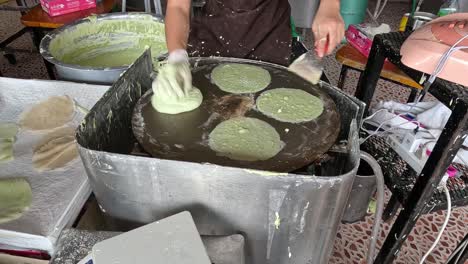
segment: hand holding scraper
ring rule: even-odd
[[[288,70],[294,73],[308,81],[316,85],[319,81],[324,69],[322,59],[317,54],[316,48],[315,50],[310,50],[299,57],[288,67]],[[325,38],[326,43],[325,50],[329,49],[328,48],[328,42]]]

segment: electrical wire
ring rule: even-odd
[[[380,132],[378,132],[378,131],[384,123],[383,123],[372,133],[370,133],[367,137],[360,141],[360,144],[362,144],[372,137],[374,136],[378,136],[390,133],[391,131],[394,135],[395,133],[394,131],[402,130],[407,131],[413,131],[413,129],[406,129],[398,127],[392,127],[384,131]],[[409,123],[413,123],[415,121],[408,121],[406,122],[401,124],[401,125]],[[363,130],[365,131],[368,133],[369,133],[368,130]]]
[[[425,0],[420,0],[417,5],[416,10],[415,8],[415,12],[418,12],[419,11],[421,6],[424,1]]]
[[[377,20],[380,16],[384,10],[385,7],[388,1],[389,0],[384,0],[384,4],[383,2],[382,6],[377,15],[375,18]]]
[[[413,108],[419,103],[427,92],[430,87],[437,77],[442,71],[453,52],[463,49],[468,49],[468,46],[456,46],[464,40],[468,38],[468,34],[459,39],[442,55],[432,73],[424,85],[424,88],[413,103],[409,110],[402,114],[397,115],[385,121],[381,124],[379,126],[373,133],[369,133],[369,131],[364,129],[362,125],[365,121],[373,117],[379,110],[377,112],[363,120],[363,122],[360,127],[365,131],[370,134],[370,135],[360,142],[361,144],[368,140],[371,137],[380,134],[379,131],[383,124],[388,122],[399,116],[402,116],[410,113]],[[416,0],[413,0],[413,5],[416,5]],[[413,123],[416,121],[409,121],[405,123]],[[386,133],[392,129],[388,129]]]
[[[436,238],[436,239],[430,248],[420,261],[419,264],[424,264],[424,263],[426,259],[431,253],[434,249],[440,240],[441,237],[449,221],[449,220],[451,213],[451,199],[449,191],[446,185],[446,183],[443,179],[442,186],[442,187],[446,195],[447,203],[447,214],[444,222]]]
[[[381,6],[381,0],[377,0],[377,2],[373,14],[369,9],[368,7],[366,10],[367,14],[368,14],[372,21],[378,25],[379,23],[377,22],[378,16],[379,18],[384,9],[388,1],[389,0],[384,0],[383,4]]]
[[[428,81],[431,83],[433,83],[436,78],[440,73],[443,69],[448,59],[451,55],[454,52],[463,49],[467,49],[468,47],[468,46],[454,46],[457,44],[453,44],[455,45],[451,47],[448,52],[444,53],[444,54],[441,60],[439,60],[439,62],[436,67],[433,74],[429,77]],[[468,36],[468,34],[467,34],[456,43],[458,43],[467,38]]]
[[[377,1],[373,15],[374,19],[375,18],[377,14],[379,9],[380,9],[381,0],[377,0]]]
[[[385,134],[391,131],[400,129],[401,130],[414,130],[412,129],[406,129],[398,127],[392,127],[384,131],[380,132],[379,131],[383,126],[383,125],[396,118],[404,116],[410,113],[410,112],[415,105],[412,105],[409,110],[404,113],[396,115],[384,121],[373,131],[368,130],[363,126],[365,122],[373,117],[378,113],[382,111],[387,111],[387,109],[382,109],[378,110],[374,113],[368,117],[365,118],[361,124],[361,129],[369,134],[367,137],[362,140],[361,140],[360,144],[362,144],[367,141],[370,137],[375,136],[377,136],[381,134]],[[419,128],[421,124],[417,121],[413,120],[409,120],[405,122],[404,122],[398,125],[402,125],[410,123],[416,124]]]
[[[447,263],[449,263],[456,255],[457,257],[457,253],[460,252],[459,256],[457,258],[455,263],[453,264],[457,264],[461,256],[468,245],[468,239],[458,246],[457,247],[455,251],[454,251],[446,262]]]
[[[463,254],[463,253],[467,247],[468,243],[464,243],[466,244],[463,246],[463,248],[455,261],[454,264],[457,264],[462,256]]]
[[[384,124],[397,117],[405,115],[409,113],[412,109],[422,98],[437,77],[441,72],[448,60],[452,53],[458,50],[464,49],[468,49],[468,46],[462,46],[458,47],[456,46],[464,40],[464,39],[468,38],[468,34],[461,38],[451,46],[449,50],[443,54],[433,72],[430,77],[427,81],[425,87],[409,110],[402,114],[397,115],[383,122],[378,126],[376,130],[363,140],[360,144],[364,143],[367,140],[371,137],[376,135],[380,132],[378,132]],[[451,214],[451,199],[449,191],[446,185],[447,179],[443,179],[441,184],[446,196],[447,202],[447,214],[444,222],[434,242],[430,248],[420,261],[420,264],[424,264],[424,263],[427,258],[432,252],[440,240],[444,231],[448,224],[449,219]],[[361,125],[361,129],[367,132],[369,131],[363,128],[363,123],[376,115],[380,111],[386,109],[380,109],[370,116],[364,119]],[[413,6],[412,15],[413,17],[416,5],[416,0],[413,0]],[[371,253],[368,256],[368,262],[374,258]],[[413,123],[416,121],[410,121],[400,124],[401,125],[407,123]],[[461,255],[459,255],[455,263],[458,262]],[[369,251],[371,252],[372,246],[372,242]],[[468,244],[468,243],[463,247],[464,249]],[[418,128],[420,125],[418,122]],[[380,5],[380,0],[378,2]],[[393,128],[386,131],[387,132]]]
[[[367,162],[372,169],[376,178],[377,193],[376,194],[377,198],[377,202],[376,209],[372,231],[371,236],[371,240],[369,244],[367,258],[367,263],[374,263],[374,254],[376,247],[377,242],[380,232],[380,226],[382,221],[382,217],[384,206],[384,195],[385,191],[384,190],[385,186],[383,174],[381,168],[376,160],[372,156],[365,152],[361,151],[360,158]]]
[[[399,114],[389,119],[384,121],[383,123],[389,122],[395,118],[404,116],[409,114],[413,114],[410,112],[415,108],[423,109],[424,111],[424,108],[417,106],[417,103],[409,103],[409,109],[403,113],[401,114]],[[361,124],[361,129],[369,133],[371,133],[363,127],[363,123],[372,118],[377,114],[380,112],[384,111],[388,111],[388,109],[383,108],[378,110],[371,115],[363,119],[363,121]],[[400,125],[408,123],[417,123],[418,127],[421,124],[417,121],[413,120],[408,120],[410,121],[400,124]],[[376,131],[374,131],[374,132],[378,131],[381,127],[380,125]],[[394,111],[393,109],[392,112]]]
[[[464,49],[468,49],[468,46],[456,46],[459,44],[464,40],[468,38],[468,34],[462,37],[457,41],[442,55],[432,73],[429,78],[426,82],[423,89],[417,98],[415,102],[418,103],[421,99],[427,92],[430,87],[437,77],[441,72],[445,66],[449,58],[452,54],[454,52],[458,50]]]
[[[366,11],[368,15],[374,24],[377,26],[379,25],[378,21],[375,19],[373,15],[367,7]]]

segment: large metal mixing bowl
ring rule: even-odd
[[[116,20],[129,21],[131,20],[136,21],[147,22],[152,19],[155,23],[164,23],[162,18],[155,16],[157,15],[138,13],[112,13],[85,18],[59,28],[46,35],[42,40],[40,46],[40,53],[45,59],[55,65],[59,78],[65,80],[91,83],[102,84],[113,84],[119,77],[129,66],[107,67],[89,67],[65,62],[58,56],[57,52],[51,51],[51,45],[57,38],[61,38],[72,34],[77,28],[87,24],[98,24],[103,21]],[[100,37],[99,34],[90,34],[83,36],[78,35],[70,37],[72,41],[72,46],[67,46],[66,50],[74,50],[80,47],[84,41],[94,38]],[[112,38],[118,38],[120,34],[123,37],[127,37],[132,34],[135,34],[130,28],[128,32],[123,32],[113,33]],[[111,37],[109,33],[103,37],[103,41],[107,38]],[[153,55],[157,57],[160,54],[154,54],[153,50]],[[140,52],[143,53],[144,49]]]

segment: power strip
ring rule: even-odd
[[[414,140],[411,144],[408,144],[408,136],[404,136],[393,134],[394,135],[389,135],[386,139],[387,142],[398,155],[404,160],[419,174],[422,170],[428,158],[424,156],[419,148],[419,143],[416,147],[417,142],[413,142],[418,140]],[[412,150],[417,150],[415,151],[409,151]]]

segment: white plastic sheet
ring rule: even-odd
[[[19,130],[14,147],[14,161],[0,163],[0,178],[24,177],[30,183],[33,194],[32,206],[18,219],[0,225],[0,244],[16,247],[38,249],[53,252],[53,246],[62,229],[76,217],[90,193],[90,186],[80,158],[75,159],[64,168],[45,172],[37,172],[32,165],[32,156],[33,148],[48,131],[36,132],[24,130]],[[51,96],[67,95],[74,99],[80,106],[90,109],[109,87],[56,81],[26,80],[7,78],[0,78],[0,122],[18,122],[20,114],[30,106],[46,99]],[[76,107],[74,118],[69,124],[76,127],[85,115]]]

